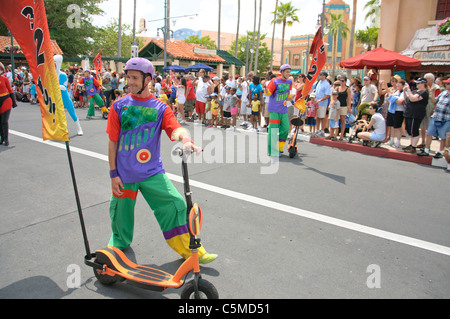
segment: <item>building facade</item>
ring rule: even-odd
[[[436,25],[443,19],[450,16],[450,0],[426,0],[422,1],[410,0],[384,0],[381,5],[380,26],[378,41],[378,45],[383,47],[418,59],[422,61],[422,67],[416,70],[407,70],[404,75],[407,80],[413,76],[419,76],[429,72],[439,75],[447,75],[450,71],[450,36],[437,34]],[[392,74],[390,70],[383,70],[379,72],[382,79],[386,80]]]
[[[309,49],[314,37],[314,34],[292,36],[290,42],[285,44],[284,57],[284,62],[291,65],[295,73],[306,73],[310,63],[307,61]],[[340,61],[365,52],[363,45],[355,40],[354,45],[353,52],[349,55],[350,37],[350,32],[345,39],[340,35],[338,35],[335,45],[333,36],[326,27],[324,30],[324,42],[326,46],[327,56],[327,61],[324,67],[325,70],[330,71],[332,70],[332,62],[333,47],[337,44],[336,53],[336,62],[335,68],[337,73],[343,73],[343,70],[339,67]],[[352,25],[350,5],[341,0],[330,0],[324,7],[324,12],[326,19],[325,25],[331,23],[331,12],[337,16],[342,15],[343,20],[347,25],[349,30],[351,30]]]

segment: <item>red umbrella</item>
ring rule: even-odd
[[[417,68],[421,66],[421,61],[398,53],[394,51],[391,51],[380,47],[373,50],[364,53],[354,57],[341,61],[340,66],[344,68],[353,69],[362,69],[365,67],[369,68],[382,69],[390,69],[401,70],[412,69]]]

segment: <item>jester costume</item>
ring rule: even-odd
[[[179,124],[169,106],[151,96],[144,100],[131,94],[129,94],[113,103],[108,119],[107,130],[110,140],[118,143],[116,160],[117,172],[124,185],[123,195],[119,197],[113,193],[110,203],[110,211],[112,234],[108,245],[123,249],[127,247],[132,243],[134,226],[134,209],[138,192],[139,190],[154,213],[168,245],[184,258],[188,258],[191,254],[189,247],[189,236],[186,219],[187,207],[184,199],[166,176],[160,155],[160,145],[161,133],[163,129],[172,141],[178,141],[181,133],[187,131]],[[200,258],[207,253],[204,248],[200,246],[199,251]]]
[[[287,102],[293,85],[291,80],[279,77],[272,79],[266,87],[265,94],[270,97],[268,104],[268,110],[270,113],[268,131],[268,154],[275,157],[279,156],[283,151],[289,132],[289,121],[287,111]]]
[[[83,85],[84,85],[87,96],[89,103],[89,108],[87,114],[87,118],[89,118],[95,116],[95,107],[94,103],[101,107],[102,111],[103,112],[107,112],[103,100],[100,96],[98,90],[101,84],[98,80],[91,76],[87,77],[84,77],[79,80],[78,84]]]

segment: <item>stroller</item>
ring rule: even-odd
[[[355,121],[349,123],[351,126],[353,131],[349,138],[349,143],[352,143],[354,141],[361,141],[357,136],[358,134],[359,133],[364,131],[363,126],[364,121],[369,122],[371,119],[371,115],[369,111],[369,103],[362,103],[358,108],[358,115]],[[372,141],[362,141],[362,146],[368,146],[371,142]]]

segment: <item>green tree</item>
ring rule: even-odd
[[[369,52],[374,46],[376,47],[378,40],[378,34],[379,28],[377,27],[366,27],[366,29],[364,30],[358,30],[355,35],[356,40],[364,44],[367,44]]]
[[[92,39],[98,31],[98,27],[94,26],[92,23],[94,15],[101,15],[105,12],[97,6],[105,0],[44,0],[50,35],[51,39],[56,40],[65,56],[75,56],[79,54],[89,54],[94,49]],[[72,28],[69,27],[68,21],[75,12],[78,7],[79,9],[80,25]],[[8,35],[7,30],[2,20],[0,23],[0,35]],[[77,8],[68,13],[68,8]]]
[[[117,19],[112,19],[106,26],[101,28],[94,36],[92,45],[95,46],[94,51],[101,49],[102,56],[118,56],[118,37],[119,27]],[[132,27],[130,25],[122,24],[122,34],[121,57],[131,57],[131,43],[133,39],[132,31]],[[144,45],[142,38],[137,37],[136,39],[139,43],[138,46],[141,47]]]
[[[342,14],[338,15],[336,15],[332,13],[330,13],[331,18],[331,22],[328,26],[329,30],[331,36],[333,36],[333,41],[332,64],[332,74],[334,77],[335,73],[335,68],[337,51],[338,43],[338,38],[339,36],[346,40],[347,36],[347,33],[350,32],[350,31],[347,25],[343,20],[343,18]]]
[[[368,10],[367,14],[366,12],[365,20],[371,20],[374,26],[379,27],[380,21],[381,4],[381,0],[370,0],[364,5],[364,10]]]
[[[270,63],[271,53],[266,43],[261,43],[259,47],[258,64],[257,63],[258,74],[263,74],[268,71],[268,66]],[[237,58],[241,61],[246,61],[246,46],[247,36],[243,37],[239,37],[237,48]],[[249,37],[249,51],[251,48],[252,39],[258,37],[252,32],[248,31]],[[234,54],[236,45],[236,41],[233,42],[228,52],[231,54]],[[265,39],[267,34],[260,34],[260,39],[261,41]]]
[[[189,43],[198,44],[203,46],[209,49],[214,49],[216,48],[216,44],[214,40],[211,39],[209,35],[200,38],[198,35],[192,35],[184,40],[184,42]]]
[[[274,12],[271,13],[277,17],[270,23],[275,24],[282,24],[282,50],[281,59],[280,63],[283,64],[284,56],[284,46],[285,32],[286,26],[291,27],[294,22],[299,22],[299,17],[298,19],[297,12],[299,10],[293,7],[291,2],[286,3],[280,2],[280,4]]]

